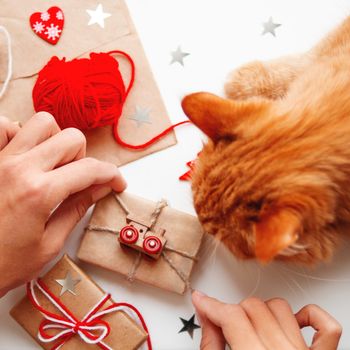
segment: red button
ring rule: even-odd
[[[131,226],[126,226],[122,228],[120,232],[120,238],[121,242],[127,244],[131,244],[135,243],[138,239],[139,236],[138,231],[135,227]]]
[[[158,237],[154,236],[150,236],[146,238],[143,243],[143,249],[149,254],[157,254],[162,249],[162,245],[161,241]]]

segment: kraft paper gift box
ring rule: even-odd
[[[125,192],[119,195],[112,193],[97,203],[94,210],[89,224],[78,251],[78,257],[83,261],[123,274],[131,281],[136,280],[170,291],[183,294],[189,286],[190,276],[197,259],[203,236],[203,231],[197,218],[193,216],[174,209],[166,205],[164,201],[157,203]],[[147,237],[156,235],[160,237],[163,247],[158,258],[149,257],[142,250],[142,243],[146,241]],[[121,234],[131,224],[139,231],[139,240],[135,243],[136,249],[119,242]]]
[[[124,0],[105,0],[101,1],[89,0],[49,0],[40,2],[32,0],[20,1],[2,0],[0,8],[0,25],[6,27],[10,34],[12,43],[13,67],[13,74],[7,91],[0,101],[0,115],[4,115],[13,120],[23,122],[33,115],[32,90],[39,72],[52,56],[65,57],[69,60],[81,57],[87,57],[90,52],[107,52],[113,50],[121,50],[126,52],[133,58],[136,68],[135,83],[126,101],[119,125],[119,132],[123,140],[132,144],[142,144],[157,135],[171,125],[164,105],[137,33]],[[111,127],[107,126],[86,132],[88,143],[88,154],[97,158],[121,165],[176,144],[175,134],[172,132],[145,150],[129,150],[118,145],[113,137]],[[30,27],[29,20],[30,15],[35,12],[43,12],[53,6],[61,7],[65,20],[61,37],[56,45],[51,45],[37,36]],[[97,24],[88,25],[90,17],[86,10],[95,10],[100,2],[103,7],[103,11],[112,15],[104,20],[104,29]],[[4,81],[7,71],[7,52],[5,36],[0,32],[0,84]],[[135,114],[137,108],[149,110],[150,123],[143,123],[139,125],[136,121],[131,119]],[[130,66],[124,58],[117,56],[124,82],[127,87],[130,77]]]
[[[64,256],[41,280],[47,287],[70,311],[74,316],[80,320],[92,309],[105,294],[83,271],[79,269],[69,257]],[[146,340],[148,336],[141,326],[126,313],[120,310],[107,314],[100,318],[109,324],[110,332],[103,341],[110,348],[114,350],[129,350],[138,349]],[[40,325],[44,319],[43,315],[35,308],[26,295],[10,312],[11,316],[38,342],[41,347],[45,349],[52,349],[61,339],[46,343],[39,340],[38,336],[38,332]],[[78,334],[74,334],[71,338],[66,341],[60,349],[74,350],[93,349],[102,349],[98,344],[88,344],[81,339]],[[42,307],[48,311],[57,315],[64,316],[58,310],[44,295],[36,285],[34,288],[36,297]],[[74,283],[67,283],[65,288],[55,280],[62,282],[67,276],[67,272]],[[63,329],[48,329],[47,331],[51,336],[56,334]],[[110,306],[113,302],[110,298],[106,303],[103,308]]]

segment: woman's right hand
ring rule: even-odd
[[[0,116],[0,297],[9,290],[38,276],[43,266],[59,253],[71,231],[90,206],[113,190],[120,193],[127,185],[115,165],[86,157],[86,138],[80,130],[69,128],[61,131],[55,120],[50,114],[42,112],[35,115],[21,127]]]

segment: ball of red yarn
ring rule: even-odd
[[[91,53],[89,58],[75,59],[71,61],[61,60],[57,57],[53,57],[39,73],[36,83],[33,90],[33,100],[35,111],[45,111],[52,114],[61,128],[74,127],[84,130],[90,129],[102,126],[114,124],[120,116],[128,91],[126,91],[117,60],[108,53]]]
[[[135,66],[131,57],[123,51],[116,50],[105,53],[91,53],[89,58],[76,59],[69,61],[54,56],[39,73],[32,94],[35,112],[44,111],[53,115],[61,128],[74,127],[82,130],[86,130],[108,125],[112,125],[112,132],[117,144],[135,150],[140,150],[150,146],[178,126],[189,122],[188,120],[172,125],[142,144],[130,144],[122,140],[118,131],[118,125],[125,101],[134,83],[135,77]],[[129,85],[125,88],[118,62],[111,54],[122,55],[129,62],[131,69],[131,75]]]

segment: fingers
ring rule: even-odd
[[[20,129],[19,125],[14,123],[5,117],[1,116],[0,117],[0,151],[10,142]]]
[[[220,328],[216,326],[207,319],[204,317],[201,318],[202,336],[200,346],[200,350],[224,350],[225,348],[226,342],[224,337]]]
[[[27,156],[43,170],[47,171],[84,157],[86,152],[86,139],[83,133],[77,129],[73,128],[67,128],[56,134],[35,147],[27,153]]]
[[[200,350],[224,350],[226,342],[221,330],[221,329],[211,322],[206,316],[206,315],[201,312],[201,310],[197,310],[197,316],[200,322],[201,327],[202,331],[202,336],[201,341]],[[196,303],[196,295],[201,293],[195,290],[192,297],[193,303]]]
[[[281,349],[287,350],[298,349],[308,349],[300,331],[301,327],[312,326],[316,331],[310,350],[336,350],[339,342],[342,330],[340,324],[327,313],[317,306],[309,305],[302,309],[294,316],[290,307],[287,302],[281,299],[272,299],[266,302],[253,298],[246,299],[239,305],[231,305],[225,304],[194,291],[192,298],[197,314],[201,321],[203,334],[201,349],[222,350],[224,345],[222,335],[232,348],[243,349]]]
[[[232,349],[249,350],[253,349],[256,350],[265,350],[265,348],[259,339],[244,310],[238,305],[232,305],[223,303],[213,298],[208,297],[196,292],[194,292],[192,296],[192,300],[197,312],[197,314],[208,319],[214,325],[222,329],[222,334]],[[216,336],[215,344],[218,345],[220,339]]]
[[[310,326],[316,330],[312,345],[310,349],[315,350],[336,350],[342,333],[342,328],[340,324],[330,315],[325,311],[316,305],[307,305],[300,310],[295,316],[300,328],[306,327]]]
[[[307,349],[307,345],[300,331],[298,323],[288,302],[279,298],[275,298],[270,300],[266,301],[266,304],[275,318],[285,335],[289,340],[291,344],[293,344],[296,349]]]
[[[240,304],[246,313],[258,335],[264,345],[268,349],[279,349],[280,344],[284,344],[284,350],[294,349],[293,347],[282,330],[279,324],[270,310],[264,302],[259,299],[255,298],[247,298]]]
[[[84,158],[68,164],[47,173],[48,181],[51,185],[52,198],[54,206],[73,194],[84,190],[94,185],[103,185],[108,186],[117,192],[123,191],[126,187],[126,183],[116,166],[110,163],[100,161],[93,158]]]
[[[79,193],[72,195],[62,202],[58,208],[54,212],[47,223],[43,239],[43,246],[55,256],[60,251],[63,246],[65,241],[75,226],[83,217],[90,206],[107,195],[111,191],[111,187],[101,186],[93,186]]]
[[[13,154],[23,153],[31,149],[42,142],[54,135],[58,133],[60,130],[53,116],[48,113],[44,112],[39,112],[32,117],[29,121],[25,123],[23,127],[19,130],[15,136],[11,141],[6,148],[6,152]]]

